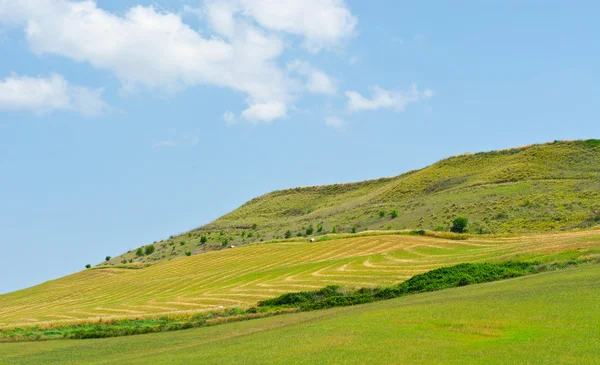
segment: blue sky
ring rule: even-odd
[[[599,138],[600,65],[598,3],[593,1],[400,1],[285,0],[266,5],[267,0],[184,1],[104,0],[82,2],[65,0],[0,0],[0,245],[0,293],[15,290],[81,270],[84,265],[207,223],[250,199],[274,189],[360,180],[394,175],[425,166],[450,155],[510,147],[559,139]]]

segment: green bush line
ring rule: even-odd
[[[185,318],[162,317],[157,319],[128,319],[51,328],[43,328],[36,326],[0,330],[0,342],[28,341],[62,339],[79,339],[102,338],[171,331],[215,325],[220,323],[238,321],[299,311],[308,311],[329,308],[362,304],[414,294],[433,291],[518,277],[580,264],[586,260],[573,260],[549,264],[534,262],[525,262],[509,261],[497,264],[489,263],[466,263],[435,269],[425,273],[416,275],[410,279],[395,286],[387,287],[364,288],[353,290],[339,286],[330,286],[314,291],[287,293],[275,298],[262,301],[250,309],[231,308],[217,312],[208,312]]]

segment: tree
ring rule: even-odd
[[[379,217],[382,218],[386,215],[386,214],[385,210],[380,210],[379,213]]]
[[[201,245],[202,244],[205,244],[207,242],[207,238],[206,236],[202,236],[200,240]]]
[[[111,258],[111,256],[106,256],[105,259],[105,261],[109,261]]]
[[[311,226],[310,224],[306,231],[306,235],[312,235],[314,230],[312,223]]]
[[[454,220],[450,230],[453,232],[458,233],[463,233],[466,229],[466,227],[468,223],[468,219],[464,217],[458,217],[454,219]]]
[[[148,255],[152,254],[155,250],[155,246],[153,245],[149,245],[145,247],[144,251],[146,255]]]
[[[397,218],[399,214],[397,209],[393,209],[390,213],[391,220],[392,219]]]
[[[90,266],[92,265],[89,264],[85,265],[86,270],[87,269],[90,269],[92,267]]]
[[[142,248],[141,247],[139,248],[138,249],[136,253],[136,256],[140,257],[144,255],[144,252]]]
[[[285,233],[285,237],[286,239],[291,238],[292,234],[293,233],[289,230],[288,229]]]

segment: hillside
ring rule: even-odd
[[[581,267],[497,282],[416,295],[364,305],[293,314],[190,330],[137,336],[91,340],[70,340],[1,344],[0,362],[8,364],[196,364],[323,364],[327,363],[368,364],[588,364],[597,363],[600,353],[598,302],[600,295],[600,265],[585,265]]]
[[[462,155],[449,158],[417,171],[413,171],[394,177],[361,182],[297,188],[272,192],[251,200],[237,209],[207,225],[153,244],[147,252],[134,250],[102,264],[151,263],[179,256],[195,254],[230,246],[283,238],[301,236],[320,235],[333,232],[348,233],[353,231],[417,229],[448,230],[451,222],[457,215],[468,217],[470,222],[468,229],[470,233],[522,233],[545,232],[589,227],[600,223],[600,140],[560,141],[505,150]]]
[[[440,267],[466,262],[499,262],[511,259],[548,261],[573,259],[594,260],[600,258],[600,229],[590,229],[585,231],[514,237],[475,236],[467,240],[461,240],[408,235],[379,235],[320,241],[313,243],[305,241],[256,244],[161,262],[146,268],[136,270],[110,267],[86,270],[30,288],[0,296],[0,328],[42,324],[75,323],[121,318],[145,318],[153,316],[180,315],[217,310],[221,307],[246,306],[289,292],[317,289],[334,284],[357,288],[399,283],[415,275]]]

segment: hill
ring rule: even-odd
[[[577,268],[539,274],[532,276],[417,295],[359,306],[293,314],[192,330],[96,340],[68,340],[28,343],[0,344],[0,362],[8,364],[189,364],[193,363],[220,364],[320,364],[329,363],[362,364],[416,363],[423,364],[596,364],[600,355],[599,319],[597,313],[600,290],[600,265],[584,265]]]
[[[578,232],[502,237],[483,235],[461,240],[402,234],[362,236],[316,242],[278,242],[255,244],[157,263],[142,269],[107,267],[87,270],[23,290],[0,296],[0,327],[76,323],[121,318],[146,318],[167,315],[184,315],[234,306],[246,307],[262,300],[275,297],[284,293],[318,289],[333,284],[356,288],[399,283],[415,275],[440,267],[466,262],[498,262],[508,260],[533,260],[546,261],[576,259],[596,259],[600,257],[600,229],[592,229]]]
[[[107,261],[103,265],[154,263],[171,258],[256,242],[300,236],[316,236],[334,232],[341,233],[359,232],[367,230],[393,230],[412,229],[449,230],[451,221],[458,216],[467,216],[470,222],[468,229],[470,233],[523,233],[546,232],[590,227],[600,223],[600,140],[560,141],[505,150],[461,155],[445,159],[425,168],[393,177],[352,183],[296,188],[272,192],[251,200],[237,209],[207,225],[150,245],[147,251],[143,248],[131,251]]]

